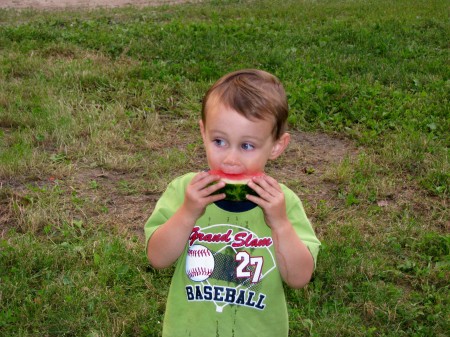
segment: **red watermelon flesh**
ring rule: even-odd
[[[254,177],[257,176],[262,176],[265,174],[261,172],[253,174],[228,174],[218,170],[210,170],[209,173],[213,175],[217,175],[221,177],[221,180],[227,184],[223,188],[219,189],[215,194],[225,193],[225,200],[236,201],[242,201],[247,200],[246,197],[247,194],[257,195],[257,193],[246,184]]]

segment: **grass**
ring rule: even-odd
[[[324,152],[302,155],[302,142],[268,170],[298,192],[323,244],[313,282],[301,290],[286,289],[289,307],[291,336],[446,336],[449,329],[448,292],[450,239],[449,230],[449,131],[448,4],[444,1],[344,1],[218,1],[162,7],[59,11],[51,12],[0,10],[0,336],[159,336],[171,270],[156,271],[147,266],[141,227],[170,179],[188,171],[203,169],[206,164],[197,126],[200,101],[207,87],[225,72],[244,67],[258,67],[274,73],[285,83],[290,105],[290,127],[293,134],[318,135],[315,139],[336,139]],[[345,156],[330,158],[338,143],[347,144]]]

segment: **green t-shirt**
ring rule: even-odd
[[[211,204],[207,207],[204,214],[198,219],[191,233],[183,253],[177,261],[168,296],[163,328],[163,337],[232,337],[275,337],[288,336],[288,316],[281,275],[277,267],[271,231],[265,222],[261,207],[250,208],[240,207],[239,211],[231,211],[234,202],[229,202],[224,208],[224,203]],[[156,229],[167,221],[178,209],[184,200],[185,190],[195,173],[189,173],[172,181],[158,202],[152,214],[145,225],[145,233],[147,242]],[[320,244],[307,218],[300,200],[287,186],[281,185],[285,197],[288,216],[297,234],[309,249],[316,262]]]

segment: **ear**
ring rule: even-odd
[[[200,118],[199,122],[200,130],[203,141],[205,144],[205,126],[202,120]]]
[[[276,140],[273,146],[269,159],[273,160],[280,156],[282,154],[289,144],[290,140],[290,135],[289,133],[285,133],[277,140]]]

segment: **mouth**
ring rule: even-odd
[[[210,174],[217,175],[221,177],[221,180],[227,183],[232,184],[245,184],[253,178],[253,177],[258,176],[264,175],[264,173],[262,172],[258,172],[253,174],[245,173],[229,173],[224,171],[216,170],[209,170]]]

